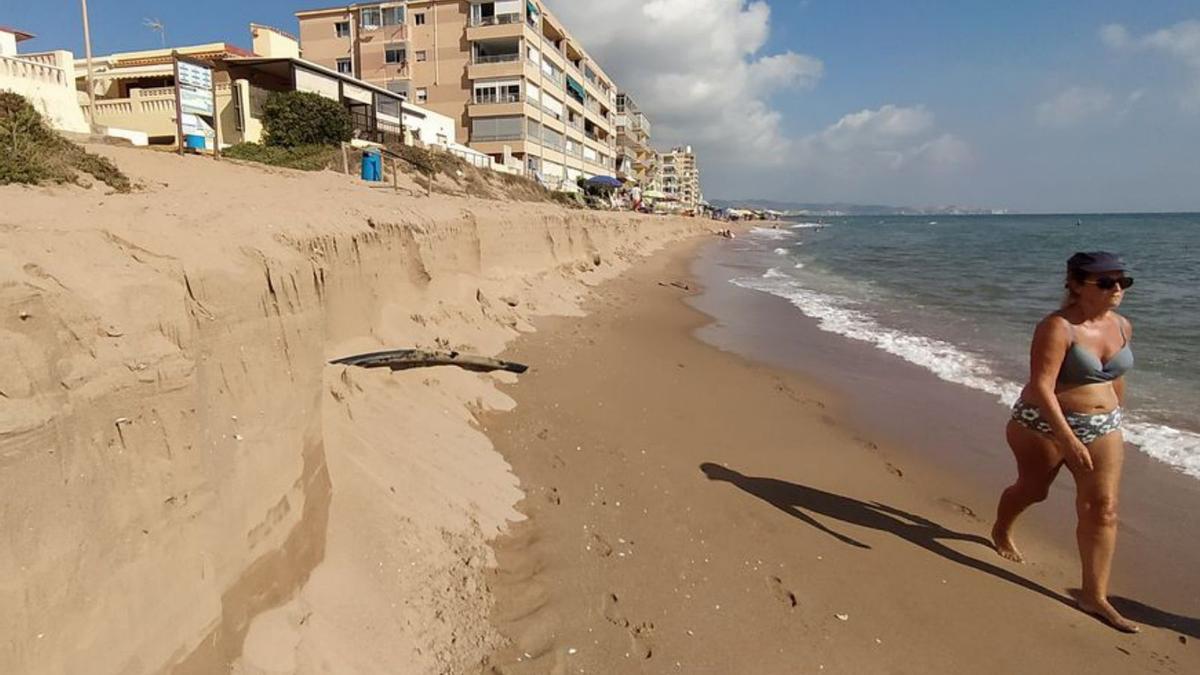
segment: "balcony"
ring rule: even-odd
[[[468,67],[468,78],[473,79],[509,76],[518,78],[524,74],[524,59],[518,50],[510,52],[486,53],[476,53]]]
[[[94,120],[97,124],[140,131],[152,137],[165,136],[174,136],[176,132],[175,111],[175,87],[131,89],[129,98],[96,99]],[[89,104],[85,101],[80,104],[84,110],[88,112]]]
[[[492,16],[472,18],[467,28],[467,40],[472,40],[511,37],[520,37],[524,32],[523,25],[519,12],[510,14],[500,14]]]

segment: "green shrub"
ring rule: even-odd
[[[48,127],[38,112],[23,97],[11,92],[0,92],[0,185],[13,183],[36,184],[44,182],[63,183],[78,183],[78,172],[88,173],[121,193],[131,190],[130,180],[108,159],[88,152]]]
[[[333,160],[336,148],[328,145],[305,145],[293,147],[270,146],[251,143],[241,143],[225,149],[222,154],[229,158],[256,162],[276,166],[309,171],[318,171],[327,168]]]
[[[349,113],[338,103],[313,92],[273,92],[265,103],[262,118],[265,131],[265,144],[271,146],[295,147],[309,145],[336,145],[351,139],[352,129]]]

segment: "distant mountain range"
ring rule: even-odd
[[[870,205],[843,203],[796,203],[757,199],[743,200],[727,200],[713,199],[710,204],[719,208],[733,208],[771,210],[793,215],[824,216],[863,216],[886,215],[969,215],[1006,213],[1008,211],[955,206],[903,207],[880,205]]]

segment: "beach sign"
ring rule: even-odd
[[[213,145],[214,157],[219,157],[220,141],[218,123],[216,116],[216,102],[213,69],[209,64],[184,58],[177,53],[173,53],[176,88],[177,129],[179,141],[179,153],[183,154],[186,134],[209,135],[205,133],[196,133],[206,126],[212,130],[215,137]],[[211,124],[206,124],[204,117],[211,118]]]

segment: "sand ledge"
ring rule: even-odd
[[[564,210],[544,204],[398,196],[335,174],[265,170],[121,148],[97,147],[146,187],[128,196],[74,188],[0,188],[0,262],[0,393],[0,488],[5,495],[0,522],[8,543],[1,558],[0,671],[49,673],[342,673],[459,671],[496,647],[500,638],[486,622],[491,600],[482,575],[491,558],[484,541],[517,514],[518,483],[475,422],[476,412],[513,405],[494,385],[501,379],[442,367],[394,374],[326,366],[327,359],[389,346],[449,347],[494,356],[537,315],[576,313],[589,284],[614,276],[634,260],[668,242],[702,232],[702,222]]]

